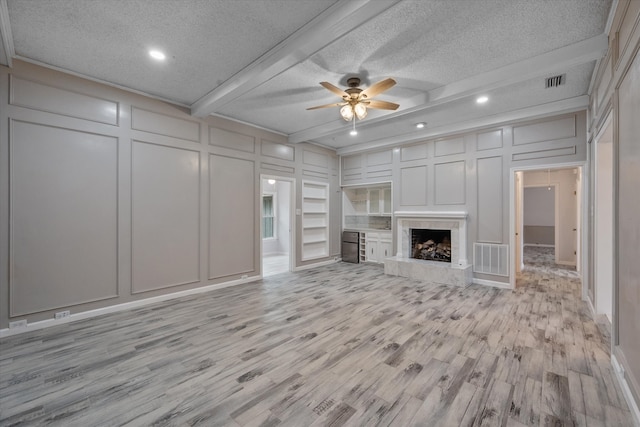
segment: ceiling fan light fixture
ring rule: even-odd
[[[348,81],[349,88],[343,90],[328,82],[320,82],[321,86],[342,98],[342,102],[321,105],[307,108],[307,110],[313,110],[340,106],[340,115],[346,121],[350,121],[356,118],[360,120],[364,119],[368,113],[368,108],[386,110],[396,110],[400,105],[391,102],[371,99],[375,96],[387,90],[396,84],[396,81],[391,78],[387,78],[372,85],[368,88],[364,90],[358,87],[360,83],[360,79],[356,77],[350,77]]]
[[[354,115],[354,111],[351,105],[345,105],[340,109],[340,113],[342,117],[345,121],[350,121],[353,119]]]
[[[367,115],[367,109],[365,105],[361,103],[357,103],[353,108],[355,114],[360,120],[364,119]]]

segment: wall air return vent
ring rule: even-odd
[[[565,84],[566,76],[566,75],[562,74],[564,75],[559,75],[551,77],[546,78],[545,81],[545,88],[551,88],[560,86]]]

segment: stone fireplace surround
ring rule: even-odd
[[[466,254],[467,244],[467,212],[410,212],[396,211],[393,216],[397,222],[396,233],[397,250],[396,256],[384,259],[385,274],[398,276],[444,284],[460,286],[465,286],[472,283],[472,266],[468,263]],[[411,229],[451,230],[451,264],[435,261],[419,260],[410,258],[411,250]]]

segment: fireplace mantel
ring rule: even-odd
[[[404,211],[394,211],[394,217],[397,223],[397,248],[396,255],[400,258],[409,258],[410,246],[411,239],[410,232],[410,228],[425,228],[445,230],[451,230],[452,256],[452,266],[462,267],[466,267],[468,263],[466,255],[467,240],[467,213],[462,211],[422,211],[418,212]]]
[[[461,286],[466,286],[472,282],[472,267],[468,262],[466,254],[467,246],[467,213],[460,211],[395,211],[394,216],[397,226],[396,230],[397,236],[396,240],[397,246],[396,256],[385,259],[385,274],[407,277],[414,279]],[[411,229],[451,230],[451,263],[444,263],[436,261],[410,259],[411,247]]]
[[[445,219],[467,219],[467,213],[460,211],[421,211],[417,212],[409,211],[394,211],[394,217],[399,218],[422,218]]]

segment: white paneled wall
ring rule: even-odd
[[[586,116],[585,111],[542,119],[508,124],[490,129],[415,143],[389,149],[342,156],[342,185],[355,185],[386,181],[393,182],[393,211],[414,212],[463,211],[468,214],[467,254],[472,252],[474,243],[490,244],[489,249],[500,244],[502,254],[509,243],[509,174],[512,168],[582,162],[586,160]],[[504,282],[506,265],[500,264],[500,269],[492,265],[476,268],[477,278]],[[506,262],[508,256],[492,259]],[[384,175],[377,175],[385,170]]]
[[[93,302],[115,297],[118,293],[117,263],[117,166],[118,140],[112,136],[93,134],[42,124],[11,120],[10,163],[11,172],[9,265],[10,269],[10,314],[16,316],[88,302]],[[69,283],[76,285],[69,290]]]
[[[640,134],[640,46],[640,2],[633,0],[620,0],[614,3],[615,9],[609,32],[609,49],[605,58],[597,64],[595,82],[590,101],[589,129],[592,135],[597,135],[609,122],[608,117],[613,117],[611,131],[613,147],[612,171],[606,171],[616,187],[613,197],[613,212],[604,212],[592,202],[611,195],[600,193],[597,198],[591,197],[592,204],[589,208],[596,213],[595,223],[601,222],[598,228],[602,232],[603,222],[609,222],[608,227],[614,232],[613,286],[610,286],[611,276],[591,278],[590,287],[598,292],[613,287],[612,306],[612,358],[621,389],[634,416],[636,424],[640,425],[640,336],[640,264],[638,260],[638,249],[640,245],[640,199],[637,194],[640,183],[640,146],[638,138]],[[595,263],[599,260],[594,250],[590,255],[590,262]],[[595,146],[592,142],[592,159],[598,157]],[[603,177],[598,175],[595,181],[601,183]],[[596,176],[603,171],[595,170]],[[591,191],[596,191],[593,185]]]
[[[133,140],[132,148],[132,292],[136,293],[178,285],[198,282],[200,278],[199,264],[200,246],[200,190],[199,186],[200,164],[200,153],[196,151]],[[176,252],[182,254],[178,258]]]
[[[478,158],[476,163],[477,181],[477,215],[478,219],[477,228],[477,239],[479,242],[492,243],[499,243],[503,242],[504,219],[504,209],[500,208],[504,206],[504,192],[503,190],[506,185],[504,181],[503,156],[496,156],[494,157],[482,157]]]
[[[313,260],[302,261],[302,222],[299,216],[291,226],[299,237],[294,250],[297,267],[332,260],[340,255],[340,233],[339,162],[335,152],[307,144],[288,145],[284,136],[219,118],[195,119],[185,109],[16,60],[12,69],[0,67],[0,233],[0,329],[7,328],[10,321],[26,319],[30,322],[51,319],[57,311],[70,310],[72,314],[210,285],[260,277],[261,272],[260,253],[260,188],[258,180],[261,173],[293,179],[297,182],[295,208],[302,208],[301,181],[310,180],[327,185],[324,248]]]
[[[210,180],[209,187],[209,252],[208,275],[210,280],[240,273],[250,273],[254,271],[256,254],[254,250],[259,244],[259,229],[253,220],[256,210],[259,210],[254,196],[256,183],[254,172],[255,165],[251,160],[238,159],[210,154],[209,159]]]

